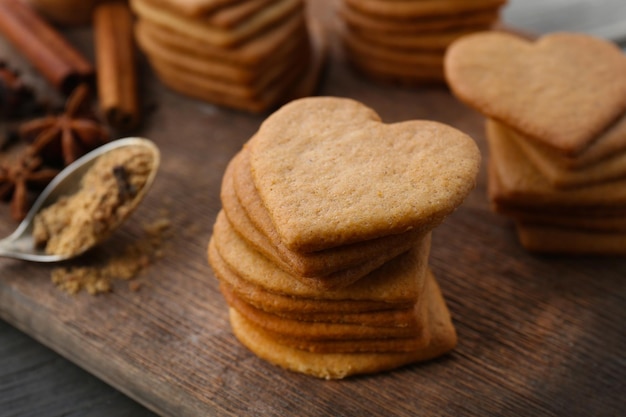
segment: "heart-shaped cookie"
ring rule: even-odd
[[[305,252],[315,251],[416,229],[429,230],[437,225],[460,204],[474,186],[480,163],[480,153],[474,141],[462,132],[443,124],[430,121],[410,121],[385,125],[373,110],[354,100],[329,97],[314,97],[292,101],[266,119],[253,139],[248,142],[253,180],[281,239],[289,249]]]
[[[612,43],[583,34],[557,33],[547,35],[533,42],[503,32],[485,32],[463,37],[455,42],[448,48],[445,59],[445,73],[449,85],[458,98],[487,116],[496,119],[545,144],[565,154],[574,155],[584,150],[601,132],[626,111],[626,56]]]

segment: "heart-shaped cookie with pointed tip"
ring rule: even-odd
[[[445,73],[449,86],[459,99],[487,116],[497,120],[565,154],[574,155],[581,152],[594,141],[597,136],[626,111],[626,57],[616,45],[589,35],[569,33],[556,33],[543,36],[534,42],[504,32],[484,32],[463,37],[453,43],[447,50],[445,60]]]
[[[293,101],[269,116],[248,144],[252,178],[282,240],[286,246],[295,251],[310,252],[417,229],[427,230],[436,226],[461,203],[474,186],[480,163],[480,153],[474,141],[467,135],[447,125],[430,121],[409,121],[385,125],[373,110],[354,100],[330,97],[314,97]]]

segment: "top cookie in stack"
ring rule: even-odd
[[[347,57],[356,69],[374,79],[404,84],[443,83],[443,59],[446,48],[452,41],[468,33],[489,29],[498,21],[500,8],[505,4],[506,0],[349,0],[343,0],[344,4],[341,13],[346,29],[344,33],[344,44]]]
[[[626,57],[618,47],[610,42],[584,34],[558,33],[546,35],[533,42],[507,33],[486,32],[461,38],[450,47],[446,59],[446,72],[451,89],[462,100],[488,116],[487,135],[490,151],[489,176],[489,194],[495,209],[515,219],[521,242],[527,249],[544,252],[601,254],[626,254]]]
[[[473,187],[481,158],[473,139],[446,125],[428,121],[412,121],[387,125],[372,110],[353,100],[323,97],[296,100],[272,114],[226,168],[220,193],[223,209],[218,216],[209,246],[209,260],[230,308],[230,319],[236,337],[254,352],[269,361],[292,370],[326,378],[341,378],[353,374],[381,371],[442,355],[454,347],[457,336],[437,283],[429,269],[430,231],[458,206]]]
[[[138,18],[135,37],[160,79],[171,88],[184,94],[223,106],[253,112],[261,112],[293,97],[310,95],[315,87],[322,63],[323,47],[319,31],[308,31],[303,0],[189,0],[185,1],[165,0],[132,0],[131,5]]]

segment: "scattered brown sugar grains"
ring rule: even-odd
[[[138,279],[143,271],[156,261],[164,256],[163,246],[169,235],[171,223],[167,218],[160,217],[154,221],[143,226],[144,235],[138,240],[129,245],[122,251],[106,259],[103,264],[95,266],[80,266],[56,268],[52,272],[52,282],[60,289],[70,294],[76,294],[83,290],[92,295],[111,292],[114,288],[114,281],[128,281],[128,289],[133,292],[139,291],[146,284]]]
[[[142,146],[128,146],[113,151],[99,158],[82,179],[80,191],[70,196],[63,197],[36,216],[33,234],[37,246],[44,247],[47,254],[71,255],[80,253],[89,248],[113,231],[135,208],[142,190],[146,185],[155,167],[154,155]]]
[[[144,225],[143,229],[148,235],[156,238],[160,238],[165,231],[169,229],[171,225],[171,221],[165,217],[161,217],[153,222]]]
[[[97,270],[93,268],[83,267],[78,267],[74,268],[58,268],[52,271],[52,282],[61,289],[71,294],[75,294],[83,290],[87,291],[89,294],[94,295],[111,291],[111,281]]]

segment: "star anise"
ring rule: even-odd
[[[55,169],[47,168],[43,167],[43,160],[39,157],[33,156],[24,151],[16,161],[0,165],[0,198],[6,200],[11,199],[11,216],[17,221],[21,220],[25,217],[30,206],[30,196],[29,191],[43,188],[46,185],[56,176],[59,171]]]
[[[61,114],[54,116],[49,116],[27,122],[20,127],[20,137],[33,144],[29,148],[30,155],[41,155],[48,163],[68,165],[87,152],[109,141],[109,134],[102,124],[97,121],[91,109],[89,88],[85,85],[80,85],[72,93],[66,102],[64,110]]]
[[[4,62],[0,61],[0,118],[12,119],[38,115],[43,112],[43,105],[37,101],[34,91],[23,82],[19,74],[15,71],[8,68]]]

